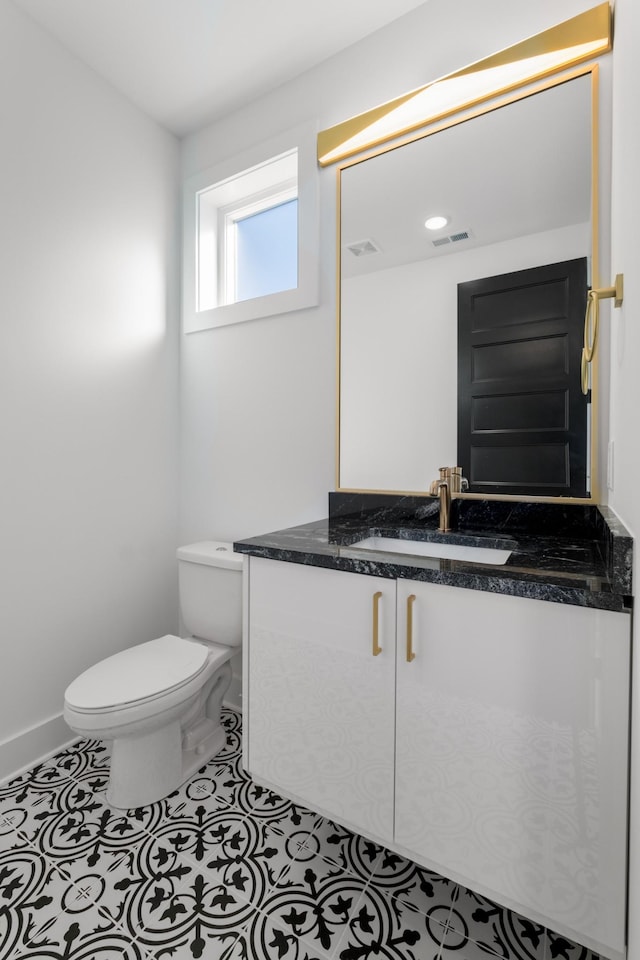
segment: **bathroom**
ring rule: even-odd
[[[234,540],[327,516],[327,492],[335,489],[335,179],[332,168],[320,172],[319,306],[254,322],[184,336],[180,329],[181,183],[201,170],[311,118],[322,129],[592,7],[577,0],[516,6],[504,0],[429,2],[291,83],[178,140],[143,115],[7,1],[0,8],[3,53],[0,64],[5,146],[1,158],[3,282],[0,297],[3,309],[0,391],[2,398],[2,605],[3,667],[0,673],[0,776],[4,779],[69,739],[61,718],[63,692],[70,679],[107,654],[178,629],[175,547],[206,537]],[[603,268],[625,273],[625,305],[611,314],[611,349],[602,338],[604,416],[615,453],[613,487],[605,497],[634,536],[640,527],[636,492],[640,475],[636,414],[639,400],[635,359],[639,336],[632,319],[637,312],[636,231],[640,204],[636,170],[640,133],[636,111],[638,13],[632,0],[616,0],[612,114],[601,118],[604,131],[613,124],[612,156],[602,158],[602,176],[612,182],[611,231],[603,223]],[[630,851],[631,903],[640,898],[640,839],[632,816]],[[630,910],[629,957],[640,957],[637,911]],[[638,773],[632,764],[632,795]]]

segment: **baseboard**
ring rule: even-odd
[[[61,713],[11,738],[0,742],[0,784],[17,776],[56,753],[64,746],[78,739],[71,731],[64,721]]]
[[[63,714],[59,714],[13,737],[0,742],[0,785],[20,775],[80,738],[69,729],[63,718]],[[234,676],[224,701],[225,705],[238,712],[242,713],[242,691],[241,678]]]

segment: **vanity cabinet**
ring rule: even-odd
[[[494,898],[523,914],[613,956],[624,952],[630,628],[629,615],[428,583],[398,580],[395,843],[432,868]]]
[[[250,557],[249,592],[248,769],[253,774],[305,804],[389,843],[393,837],[393,767],[394,763],[396,584],[391,580]],[[380,651],[374,656],[374,642]]]
[[[624,956],[630,629],[629,615],[417,581],[387,579],[250,557],[248,595],[248,768],[251,774],[305,804],[512,909],[610,957]],[[381,652],[374,656],[374,596],[378,614],[377,637]]]

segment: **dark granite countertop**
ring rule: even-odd
[[[407,578],[497,593],[616,611],[631,611],[632,574],[632,538],[609,508],[589,506],[565,507],[543,504],[511,504],[506,508],[498,501],[461,501],[455,520],[458,528],[450,533],[438,533],[433,503],[408,504],[409,498],[394,498],[394,504],[375,504],[366,509],[350,509],[339,498],[346,495],[330,494],[330,518],[235,542],[234,550],[255,556],[394,579]],[[415,556],[357,548],[353,544],[370,536],[377,536],[506,549],[513,551],[504,565],[491,565],[465,561]]]

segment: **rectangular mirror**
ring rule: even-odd
[[[592,497],[594,388],[584,397],[580,388],[580,357],[586,295],[593,268],[595,137],[593,110],[597,70],[596,66],[507,103],[340,167],[339,427],[339,489],[348,490],[425,493],[443,465],[462,464],[472,492],[484,495]],[[424,226],[432,216],[447,220],[433,231]]]

